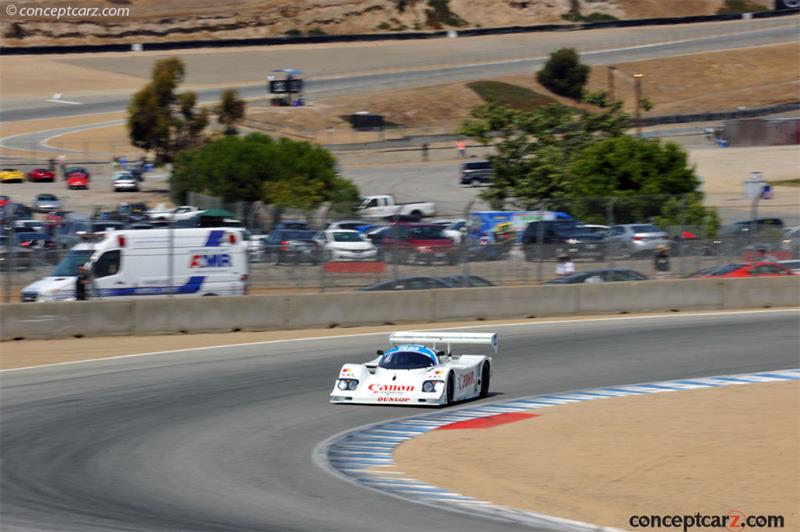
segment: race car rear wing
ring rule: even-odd
[[[406,343],[411,344],[418,344],[431,345],[435,349],[438,344],[447,344],[447,350],[450,351],[450,344],[481,345],[491,345],[495,355],[498,349],[498,342],[497,333],[458,333],[436,332],[422,332],[404,331],[402,332],[395,332],[390,335],[390,343],[394,345]]]

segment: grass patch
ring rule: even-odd
[[[558,102],[552,98],[527,88],[507,83],[495,81],[477,81],[469,83],[466,85],[486,102],[491,104],[509,107],[519,110],[528,111]]]
[[[796,179],[793,179],[777,181],[773,181],[772,184],[776,186],[787,186],[800,187],[800,178]]]
[[[760,12],[766,11],[769,9],[762,5],[752,3],[750,0],[726,0],[725,4],[717,10],[717,14],[723,15],[730,14],[736,14]]]

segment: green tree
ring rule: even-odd
[[[629,117],[621,110],[621,102],[609,103],[603,93],[589,94],[587,100],[597,105],[597,111],[584,111],[558,104],[551,105],[529,111],[519,111],[504,107],[485,105],[472,110],[470,119],[462,125],[460,132],[484,143],[494,142],[495,154],[490,157],[493,164],[494,176],[491,186],[480,195],[495,208],[510,206],[521,208],[535,208],[542,199],[567,198],[572,190],[569,166],[576,155],[593,140],[622,135],[628,126]]]
[[[246,102],[239,97],[238,91],[229,87],[221,93],[220,101],[216,109],[217,119],[219,123],[225,126],[225,135],[231,135],[236,134],[237,130],[236,126],[244,119],[245,115]]]
[[[584,90],[589,74],[589,67],[580,63],[579,55],[574,48],[563,48],[549,54],[550,56],[543,69],[536,73],[537,81],[555,93],[578,101],[582,99]]]
[[[193,191],[221,197],[226,201],[258,201],[283,207],[310,209],[327,202],[355,204],[359,198],[359,191],[353,183],[336,175],[336,160],[329,151],[318,145],[286,139],[274,140],[262,134],[251,134],[244,137],[229,136],[209,143],[205,146],[180,152],[176,158],[170,184],[172,199],[178,203],[184,202],[186,192]]]
[[[586,101],[594,105],[594,110],[581,110],[558,104],[529,111],[483,105],[472,110],[471,118],[462,125],[460,132],[487,144],[493,144],[495,154],[491,156],[494,174],[492,183],[480,196],[494,208],[535,209],[546,200],[548,209],[566,211],[587,222],[604,223],[611,205],[615,223],[652,220],[669,225],[693,224],[714,230],[718,225],[716,214],[702,206],[702,194],[697,191],[698,179],[687,161],[687,154],[676,144],[645,140],[625,135],[631,120],[621,109],[621,101],[609,102],[604,92],[587,94]]]
[[[196,110],[196,93],[189,91],[179,94],[175,92],[185,76],[185,66],[179,58],[168,58],[156,62],[153,68],[150,82],[134,94],[128,107],[128,132],[133,145],[148,151],[154,151],[158,162],[170,161],[178,150],[196,145],[201,139],[202,132],[209,121],[206,110]]]

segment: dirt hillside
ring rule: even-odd
[[[232,0],[222,3],[211,0],[74,0],[69,5],[78,11],[73,16],[47,17],[28,14],[26,8],[65,7],[47,0],[18,0],[13,4],[17,9],[17,16],[4,16],[0,22],[0,33],[3,45],[68,44],[114,42],[127,42],[227,38],[265,37],[322,33],[333,34],[440,29],[444,27],[483,27],[562,22],[562,16],[570,11],[571,0]],[[600,13],[624,19],[715,14],[725,0],[579,0],[581,15]],[[114,16],[82,10],[86,8],[128,9]],[[770,6],[773,0],[751,0],[752,4]]]

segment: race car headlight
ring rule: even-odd
[[[432,380],[430,381],[424,381],[422,385],[422,391],[426,393],[431,393],[435,392],[437,388],[437,384],[439,384],[443,382],[441,381]]]
[[[339,379],[337,386],[340,390],[354,390],[358,387],[359,381],[355,379]]]

